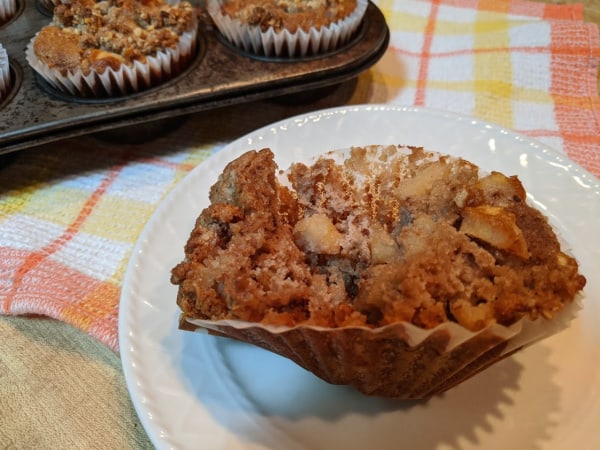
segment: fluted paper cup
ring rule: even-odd
[[[424,399],[442,393],[524,347],[564,330],[580,310],[581,291],[586,282],[565,246],[540,213],[523,204],[526,194],[518,180],[496,173],[482,178],[478,167],[469,162],[414,147],[370,146],[345,150],[329,152],[310,166],[295,163],[287,171],[278,171],[268,150],[246,153],[228,166],[210,192],[212,205],[201,213],[185,249],[186,259],[173,270],[171,282],[180,286],[176,300],[181,309],[180,329],[203,330],[259,346],[290,359],[329,383],[353,386],[363,394],[401,399]],[[520,206],[528,242],[527,257],[512,247],[501,253],[482,238],[480,245],[463,230],[465,209],[483,205],[501,217],[502,208],[490,206],[481,196],[485,188],[499,205],[503,198]],[[405,221],[396,200],[405,195],[414,202],[423,187],[437,185],[436,195],[422,194],[428,210]],[[337,218],[341,232],[332,246],[327,246],[326,222],[312,222],[312,235],[297,227],[303,220],[325,215],[324,211]],[[359,270],[340,280],[329,268],[350,261],[367,264],[353,281],[355,289],[345,283]],[[391,251],[382,237],[369,233],[384,223],[402,226]],[[258,169],[264,179],[276,170],[279,177],[258,187],[253,184]],[[493,236],[504,233],[504,228],[491,221]],[[512,292],[510,285],[520,286],[521,281],[530,288]],[[471,262],[478,261],[477,271],[463,271]],[[297,316],[292,302],[302,298]],[[276,203],[290,197],[299,214],[286,202]],[[547,274],[537,286],[535,274]],[[286,174],[290,185],[280,190]],[[446,214],[436,222],[429,215]],[[239,262],[240,271],[227,272]],[[465,186],[479,185],[468,194]],[[287,264],[295,270],[277,270]],[[363,207],[371,220],[360,215]],[[267,222],[264,235],[257,232]],[[234,214],[223,206],[242,211]],[[276,241],[275,249],[265,245]]]
[[[446,323],[429,330],[419,328],[409,323],[401,322],[378,328],[356,327],[327,328],[312,326],[281,327],[234,320],[211,321],[181,317],[180,328],[189,331],[205,330],[212,334],[233,338],[266,349],[289,359],[329,383],[349,385],[366,395],[408,400],[425,399],[443,392],[467,379],[518,350],[559,332],[568,326],[580,308],[580,301],[576,301],[566,306],[553,320],[539,318],[534,321],[524,318],[509,327],[494,324],[474,333],[455,323]]]
[[[9,21],[15,14],[17,9],[17,5],[16,0],[0,0],[0,25],[1,25]]]
[[[0,102],[3,100],[10,89],[11,85],[11,81],[9,61],[7,52],[5,48],[0,43]]]

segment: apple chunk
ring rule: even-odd
[[[462,212],[463,219],[460,228],[461,232],[471,237],[485,242],[498,249],[512,253],[526,260],[529,255],[527,245],[521,229],[517,226],[515,215],[506,209],[501,207],[484,205],[486,206],[468,207],[464,208]]]
[[[305,218],[297,222],[293,231],[293,237],[296,244],[300,248],[305,251],[317,253],[334,255],[340,252],[343,236],[336,228],[329,218],[329,217],[323,214],[316,214]]]

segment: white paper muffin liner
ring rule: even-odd
[[[12,18],[15,14],[17,9],[17,5],[16,0],[0,0],[0,25],[6,22]]]
[[[109,67],[102,73],[92,70],[86,75],[80,70],[69,72],[64,75],[58,70],[50,67],[38,59],[33,49],[33,43],[38,34],[36,34],[31,40],[26,49],[26,58],[31,67],[55,88],[62,92],[81,97],[111,97],[131,94],[160,84],[171,79],[182,71],[193,59],[197,42],[197,26],[180,36],[179,45],[175,48],[170,48],[158,52],[153,56],[147,56],[145,64],[135,60],[131,66],[123,64],[117,71]]]
[[[11,85],[10,68],[8,56],[6,49],[0,43],[0,102],[3,100],[10,89]]]
[[[315,55],[325,53],[333,50],[347,42],[358,28],[368,6],[368,0],[357,0],[357,7],[349,16],[344,19],[318,29],[314,27],[307,32],[299,28],[294,34],[285,29],[277,33],[272,27],[263,32],[259,26],[252,26],[223,14],[221,8],[223,0],[207,0],[207,9],[208,13],[221,33],[234,45],[248,52],[269,57],[304,57],[308,55]]]
[[[331,384],[351,385],[364,394],[405,400],[424,399],[444,392],[515,352],[562,331],[568,327],[581,309],[583,294],[578,294],[573,301],[568,303],[549,320],[540,315],[535,321],[526,316],[509,326],[493,323],[478,331],[471,331],[455,322],[447,322],[430,329],[424,329],[407,322],[397,322],[381,327],[353,326],[333,328],[305,325],[292,327],[271,325],[237,320],[204,320],[181,316],[179,328],[189,331],[207,331],[212,334],[228,337],[259,346],[289,359]],[[372,145],[361,169],[376,173],[389,167],[391,159],[378,157],[388,146]],[[311,163],[324,156],[341,164],[348,158],[351,149],[339,149],[311,158]],[[563,252],[572,255],[570,248],[558,231],[553,227]],[[279,183],[286,185],[288,169],[278,173]],[[442,155],[432,152],[421,162],[436,161]],[[400,147],[396,158],[406,153],[407,147]],[[356,183],[365,182],[357,175]],[[488,174],[479,169],[480,177]]]
[[[567,327],[581,308],[580,300],[576,299],[550,320],[539,318],[535,320],[524,318],[510,326],[493,324],[477,332],[470,331],[454,322],[449,322],[428,330],[420,328],[404,321],[377,328],[355,327],[326,328],[314,326],[287,327],[232,320],[211,321],[181,317],[180,328],[189,331],[205,331],[256,345],[290,359],[329,383],[350,385],[367,395],[401,399],[425,399],[443,392],[476,374],[482,370],[521,349],[561,331]]]

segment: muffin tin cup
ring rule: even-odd
[[[36,73],[28,63],[25,52],[28,44],[39,30],[50,23],[52,13],[37,0],[17,0],[17,16],[0,27],[0,41],[7,50],[11,65],[11,74],[14,80],[8,100],[0,100],[0,154],[35,147],[42,144],[70,137],[105,131],[257,100],[276,98],[331,87],[353,79],[376,63],[385,53],[389,40],[389,32],[383,13],[370,2],[359,26],[348,42],[333,51],[302,58],[279,58],[254,55],[232,46],[207,16],[199,14],[198,41],[193,60],[188,67],[171,80],[135,93],[103,98],[88,98],[61,92]],[[195,0],[191,3],[198,8],[200,0]]]

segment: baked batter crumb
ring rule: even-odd
[[[210,205],[200,214],[185,247],[185,260],[172,269],[171,282],[179,286],[177,301],[185,317],[212,320],[232,319],[285,326],[314,325],[333,328],[356,325],[375,328],[404,320],[427,330],[445,322],[455,322],[474,332],[494,322],[507,326],[523,318],[553,318],[586,284],[575,259],[561,250],[559,240],[543,214],[527,204],[525,190],[518,179],[495,172],[481,176],[477,166],[464,160],[408,147],[374,147],[353,148],[345,160],[334,154],[321,157],[311,165],[295,163],[285,173],[285,183],[269,149],[247,152],[228,165],[210,192]]]

